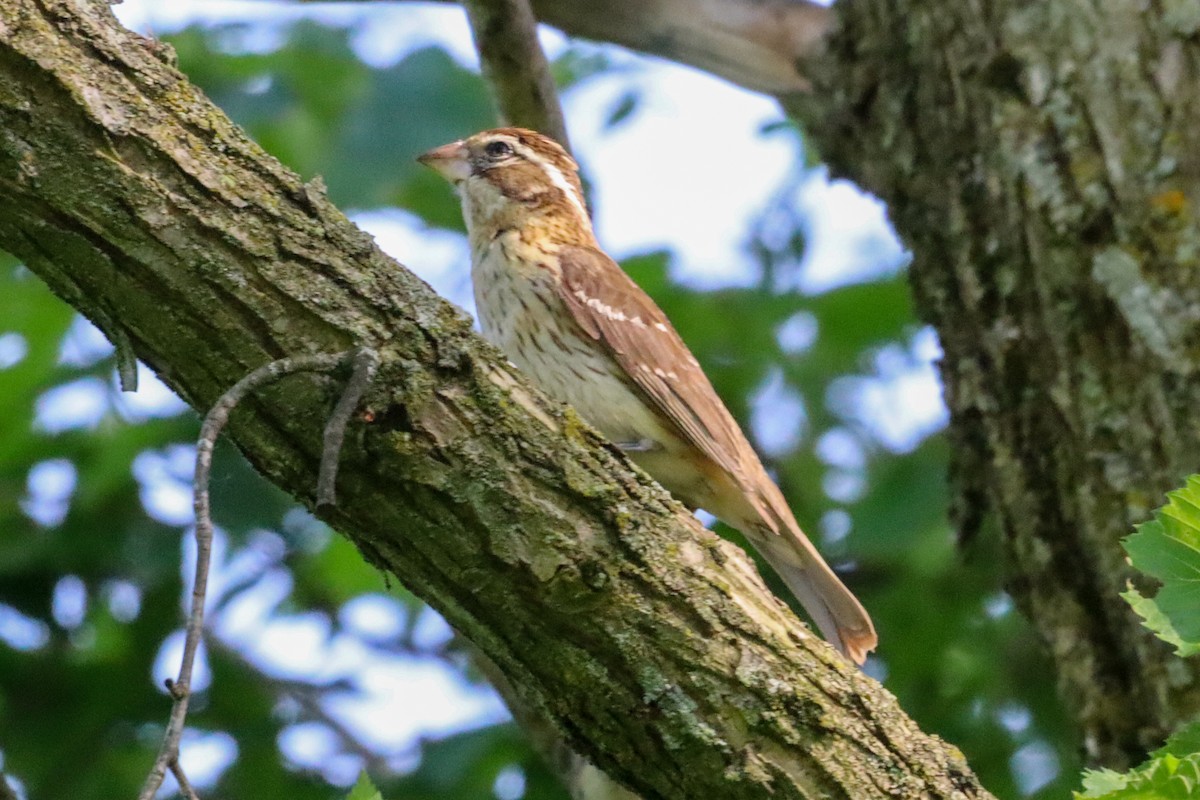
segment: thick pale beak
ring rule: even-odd
[[[457,184],[469,178],[471,174],[468,149],[463,141],[459,140],[433,149],[418,157],[417,161],[435,170],[451,183]]]

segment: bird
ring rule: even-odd
[[[781,493],[686,344],[654,301],[600,247],[591,224],[576,161],[551,137],[524,128],[506,127],[484,131],[430,150],[416,159],[448,180],[459,194],[471,252],[472,283],[481,332],[550,398],[567,404],[684,505],[705,510],[739,531],[768,562],[805,609],[827,641],[858,665],[878,643],[871,617],[804,534]]]

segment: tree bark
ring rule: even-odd
[[[164,50],[119,27],[104,3],[67,0],[10,0],[0,6],[0,246],[17,255],[57,293],[114,337],[127,337],[139,356],[196,409],[203,409],[247,371],[280,356],[374,345],[385,357],[362,419],[350,432],[342,458],[338,507],[320,512],[376,565],[389,571],[439,611],[497,665],[526,703],[553,719],[571,746],[646,798],[987,797],[955,748],[920,732],[885,691],[814,637],[764,588],[745,555],[712,534],[567,410],[549,404],[471,332],[465,317],[388,257],[329,204],[318,185],[304,184],[250,141],[166,62]],[[313,503],[323,421],[338,394],[339,380],[296,376],[241,407],[229,429],[256,468],[306,503]]]
[[[1118,542],[1200,463],[1200,428],[1195,422],[1200,386],[1200,244],[1195,206],[1200,197],[1200,81],[1197,77],[1199,16],[1189,4],[910,0],[842,0],[835,6],[840,24],[812,72],[818,81],[810,116],[818,149],[839,170],[886,200],[899,233],[916,256],[911,271],[919,312],[936,327],[946,352],[941,367],[951,412],[956,525],[969,540],[986,520],[996,520],[1008,559],[1009,590],[1040,633],[1057,665],[1060,694],[1075,706],[1089,759],[1110,766],[1127,765],[1200,708],[1197,661],[1182,662],[1148,634],[1118,594],[1132,576]]]
[[[573,800],[642,800],[639,796],[614,780],[565,744],[559,731],[548,718],[524,703],[516,688],[494,664],[473,648],[473,664],[480,670],[508,706],[514,718],[531,744],[567,789]]]

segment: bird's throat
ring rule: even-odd
[[[522,239],[530,243],[540,243],[548,247],[575,246],[596,247],[596,241],[590,220],[577,204],[569,202],[556,190],[539,192],[515,193],[488,180],[473,178],[460,186],[464,219],[466,223],[473,250],[481,253],[496,237],[511,231],[518,231]]]

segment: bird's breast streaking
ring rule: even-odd
[[[556,267],[542,265],[553,256],[523,242],[516,230],[497,236],[474,260],[471,275],[482,334],[505,353],[522,372],[535,377],[540,388],[551,397],[574,407],[583,418],[613,442],[653,441],[655,448],[667,447],[677,439],[663,419],[645,406],[632,382],[594,339],[580,336],[581,332],[563,304]],[[516,262],[528,268],[514,268]]]

